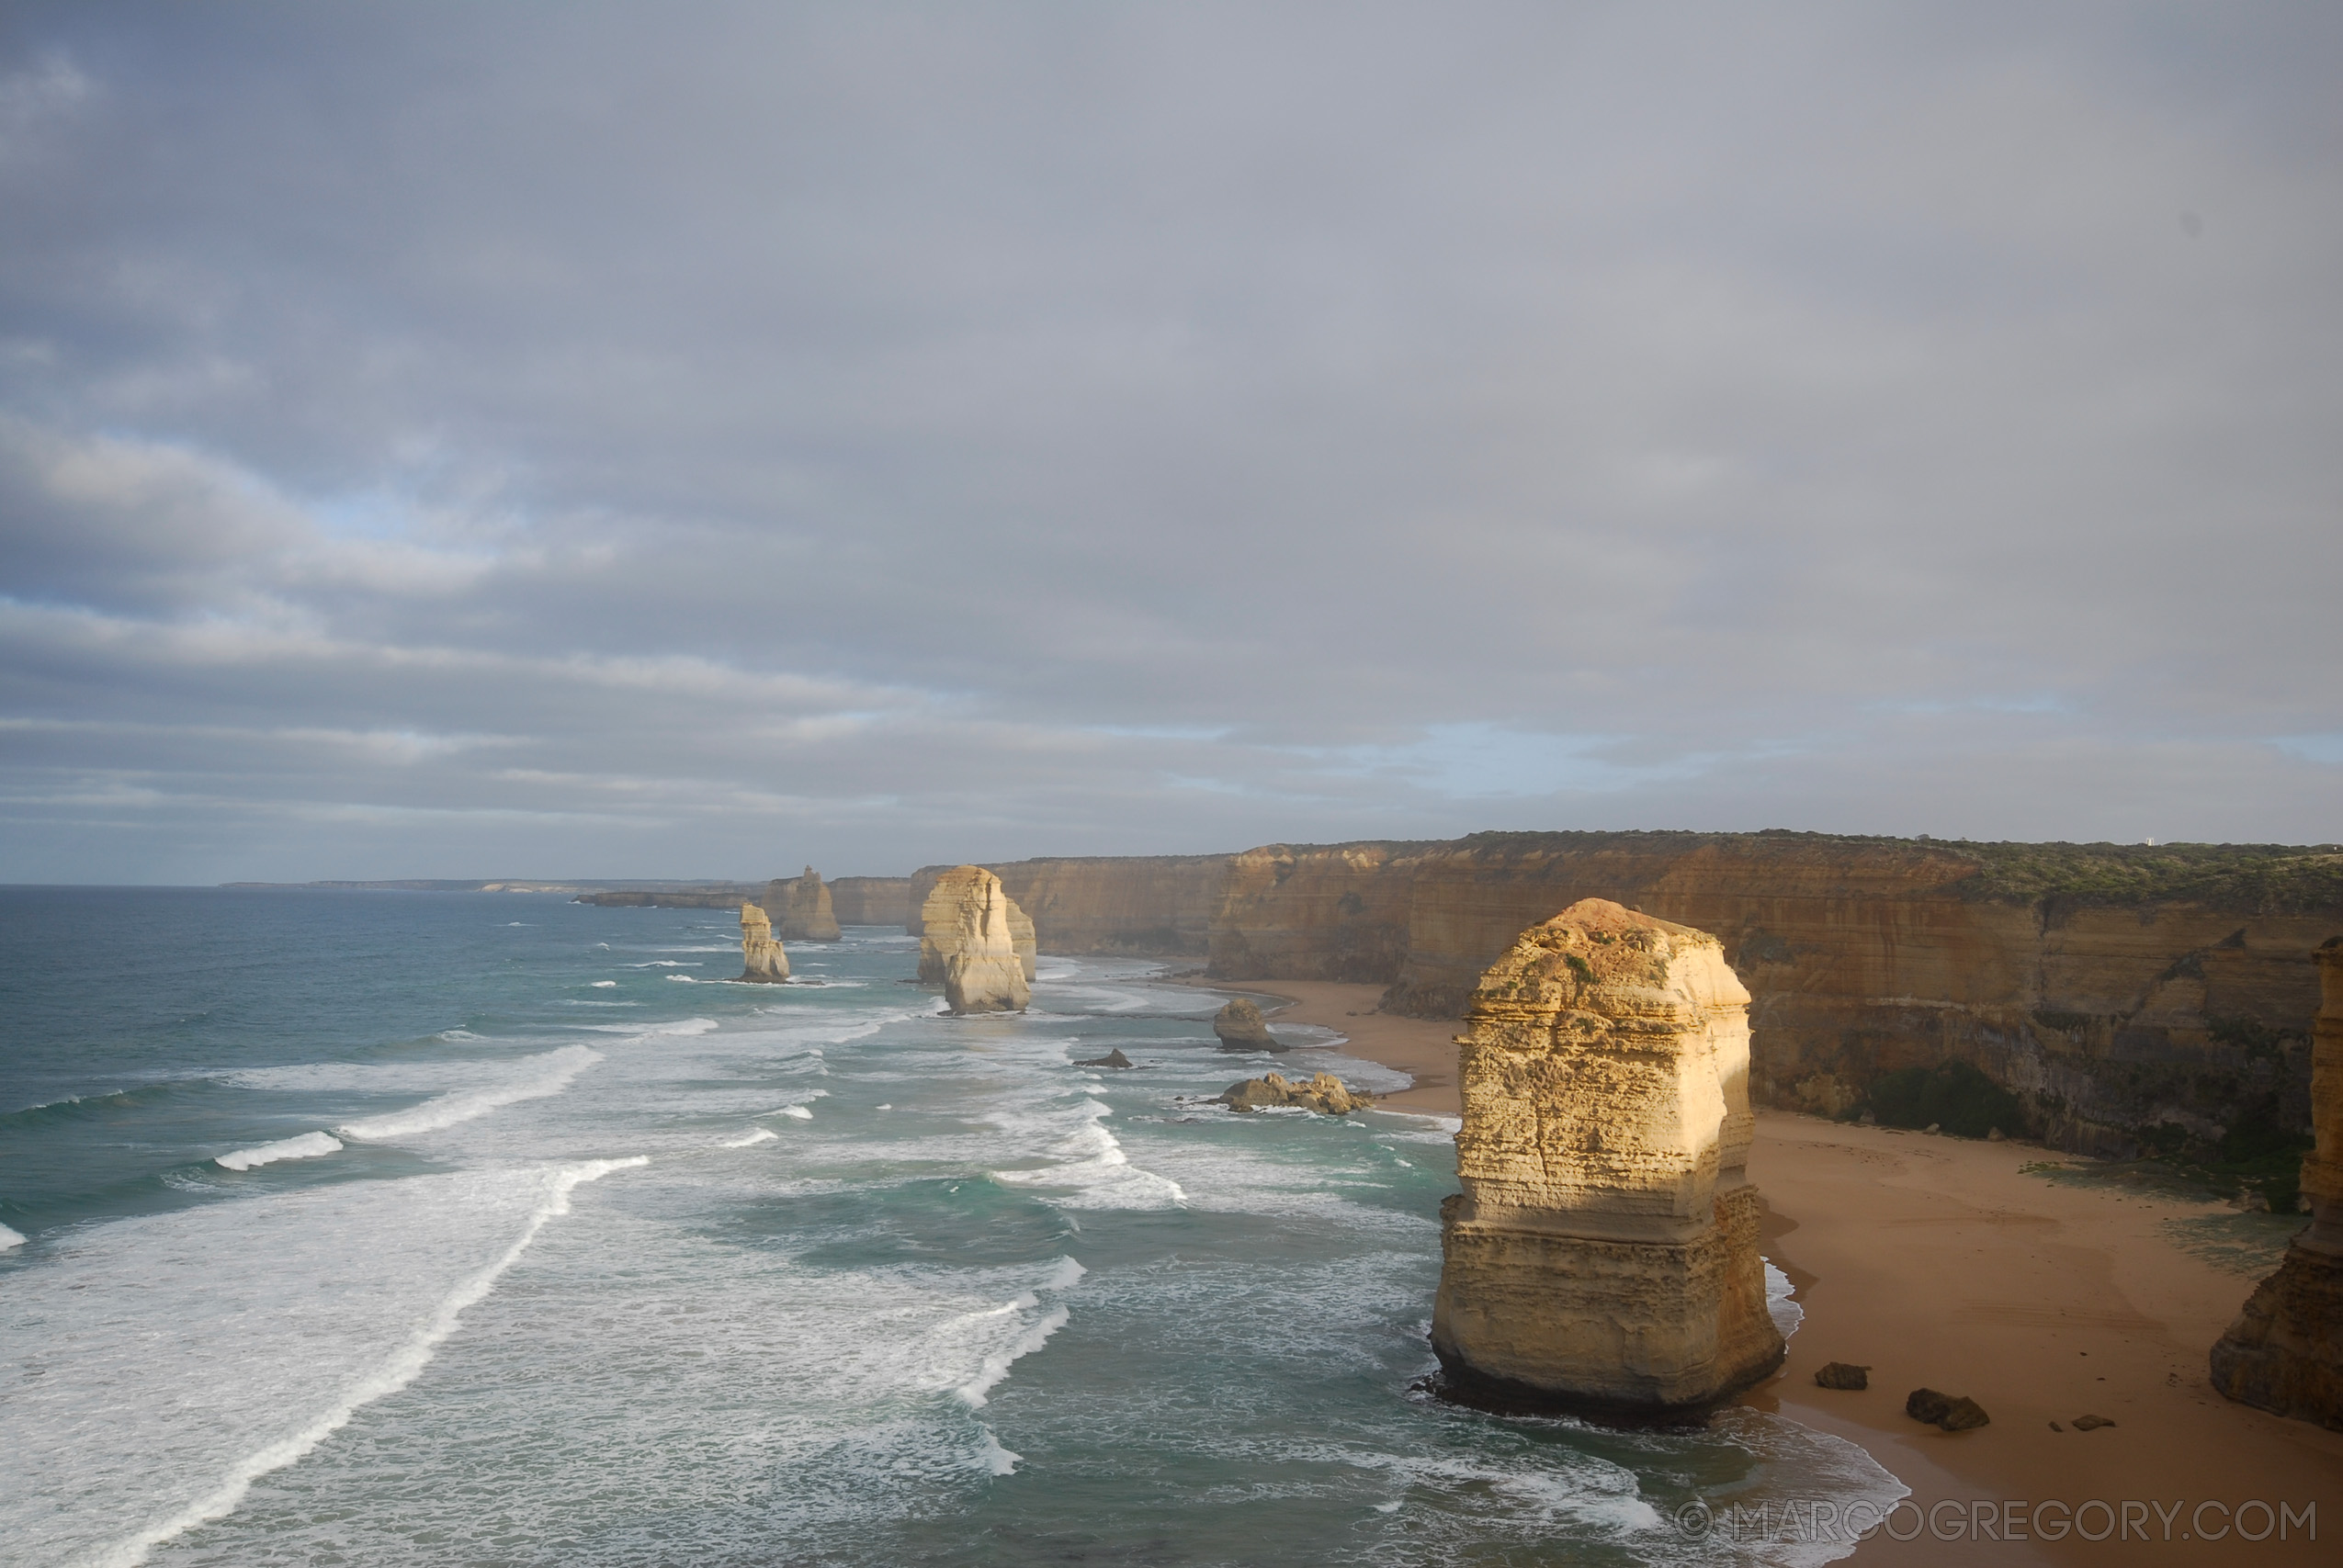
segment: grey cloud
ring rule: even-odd
[[[2343,193],[2332,83],[2343,27],[2328,8],[1840,7],[996,7],[237,8],[19,6],[0,65],[0,686],[7,875],[181,875],[737,871],[813,857],[871,871],[963,854],[1162,849],[1496,826],[1783,826],[2001,835],[2332,838],[2343,770],[2282,738],[2342,733],[2336,616]]]

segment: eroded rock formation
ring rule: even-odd
[[[1270,1107],[1297,1106],[1326,1115],[1343,1115],[1372,1106],[1376,1096],[1352,1089],[1332,1073],[1319,1072],[1305,1084],[1274,1073],[1232,1085],[1217,1100],[1239,1113]]]
[[[770,919],[765,910],[753,903],[742,903],[740,910],[745,969],[739,978],[743,981],[776,983],[788,979],[790,971],[783,943],[774,937]]]
[[[2335,938],[2318,950],[2324,999],[2315,1025],[2312,1093],[2315,1145],[2303,1163],[2300,1187],[2312,1207],[2311,1224],[2292,1243],[2278,1271],[2261,1283],[2211,1355],[2212,1381],[2228,1398],[2343,1431],[2343,938]]]
[[[1013,897],[1007,900],[1007,915],[1013,947],[1016,954],[1024,978],[1029,983],[1036,977],[1037,944],[1035,924]]]
[[[1271,1032],[1258,1006],[1247,998],[1233,998],[1217,1012],[1212,1021],[1213,1031],[1222,1048],[1233,1050],[1279,1051],[1285,1048]]]
[[[1121,857],[1050,857],[993,865],[1013,902],[1032,917],[1039,942],[1057,953],[1202,955],[1207,949],[1209,927],[1221,908],[1231,855]],[[933,866],[919,870],[911,881],[909,932],[921,935],[919,917],[926,893],[949,867]]]
[[[1525,931],[1480,979],[1459,1039],[1464,1119],[1457,1139],[1462,1193],[1443,1205],[1443,1268],[1433,1317],[1432,1346],[1458,1391],[1600,1410],[1662,1411],[1706,1404],[1762,1377],[1782,1360],[1784,1346],[1768,1314],[1758,1241],[1759,1201],[1745,1174],[1753,1125],[1748,1095],[1749,998],[1714,936],[1590,898]]]
[[[773,879],[762,900],[782,941],[829,942],[841,940],[841,926],[832,910],[832,893],[813,868],[808,865],[798,879]]]
[[[966,864],[945,873],[935,881],[923,904],[920,980],[944,986],[949,1010],[956,1014],[1024,1010],[1030,1000],[1030,985],[1013,934],[1013,906],[997,876],[983,868]]]

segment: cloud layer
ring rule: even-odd
[[[1038,852],[1142,852],[1500,827],[1793,827],[1951,836],[2333,840],[2343,813],[2343,450],[2331,427],[2343,400],[2343,17],[2326,6],[1877,8],[1193,6],[17,7],[0,42],[0,878],[759,874],[809,860],[840,873]]]

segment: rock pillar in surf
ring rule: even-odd
[[[1759,1199],[1745,1172],[1754,1126],[1749,1102],[1749,997],[1712,935],[1589,898],[1524,932],[1478,980],[1458,1043],[1464,1116],[1457,1140],[1462,1192],[1443,1205],[1443,1261],[1432,1337],[1452,1389],[1468,1398],[1601,1413],[1662,1413],[1708,1404],[1769,1374],[1785,1350],[1770,1317],[1758,1242]]]
[[[767,912],[753,903],[744,903],[741,909],[744,966],[741,981],[775,983],[788,979],[790,971],[783,943],[775,938]]]
[[[1014,926],[1023,918],[995,875],[983,868],[964,864],[942,874],[923,905],[920,980],[943,986],[953,1014],[1024,1010],[1030,1000],[1028,960],[1018,950]]]
[[[2315,1145],[2303,1163],[2301,1187],[2311,1206],[2311,1224],[2291,1244],[2278,1271],[2260,1284],[2211,1354],[2212,1382],[2229,1399],[2343,1431],[2343,936],[2317,950],[2323,997],[2314,1031],[2311,1088]]]
[[[769,884],[763,904],[782,941],[829,942],[841,940],[841,928],[833,913],[831,891],[814,869],[809,865],[798,879],[775,879]]]

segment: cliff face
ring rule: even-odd
[[[842,926],[868,925],[902,927],[912,920],[918,909],[911,897],[911,880],[907,877],[879,877],[850,876],[833,879],[827,885],[832,897],[833,916]]]
[[[1751,996],[1759,1100],[1835,1114],[1855,1106],[1884,1074],[1965,1061],[2019,1097],[2025,1131],[2071,1147],[2123,1153],[2157,1126],[2205,1142],[2247,1117],[2300,1128],[2309,1122],[2308,1022],[2317,1005],[2311,952],[2343,925],[2343,899],[2316,876],[2271,886],[2247,879],[2073,887],[2082,872],[1995,863],[1996,847],[1784,834],[1488,834],[1451,843],[1273,847],[1236,857],[1224,919],[1215,928],[1213,974],[1228,978],[1345,978],[1391,981],[1384,1006],[1412,1016],[1454,1016],[1479,972],[1523,930],[1583,897],[1601,897],[1717,934]]]
[[[748,982],[776,983],[788,979],[790,970],[782,942],[774,938],[770,920],[765,911],[756,904],[743,902],[740,910],[744,962],[744,970],[738,979]]]
[[[2303,1162],[2302,1190],[2312,1204],[2312,1224],[2292,1243],[2279,1270],[2262,1282],[2210,1356],[2212,1382],[2228,1398],[2343,1431],[2343,937],[2326,943],[2318,953],[2324,979],[2323,1005],[2316,1020],[2313,1075],[2315,1148]]]
[[[1038,945],[1054,953],[1081,954],[1203,955],[1208,949],[1208,933],[1222,901],[1222,887],[1231,855],[1044,858],[992,866],[1013,900],[1032,919]],[[913,918],[906,922],[911,934],[922,934],[916,912],[945,867],[925,867],[909,882]]]
[[[814,869],[809,865],[798,879],[773,879],[766,890],[762,902],[783,941],[830,942],[841,940],[840,924],[834,915],[831,892]]]
[[[980,867],[963,866],[949,870],[937,879],[923,903],[920,980],[943,985],[950,1010],[956,1014],[997,1011],[1024,1011],[1030,1000],[1030,988],[1013,931],[1013,905],[997,876]]]
[[[1457,1138],[1462,1194],[1443,1206],[1443,1265],[1432,1342],[1454,1382],[1601,1407],[1669,1408],[1706,1404],[1760,1378],[1782,1359],[1783,1343],[1768,1314],[1757,1237],[1759,1201],[1745,1175],[1753,1123],[1748,1098],[1749,998],[1713,936],[1590,898],[1522,933],[1479,981],[1459,1043],[1465,1118]]]
[[[1230,858],[1218,914],[1209,926],[1210,975],[1218,979],[1285,978],[1387,983],[1395,977],[1408,953],[1410,907],[1416,873],[1436,844],[1372,841],[1329,846],[1266,846]],[[1525,926],[1547,918],[1563,906],[1556,904],[1514,924],[1480,961],[1483,966]],[[1454,998],[1460,1008],[1470,977]]]

